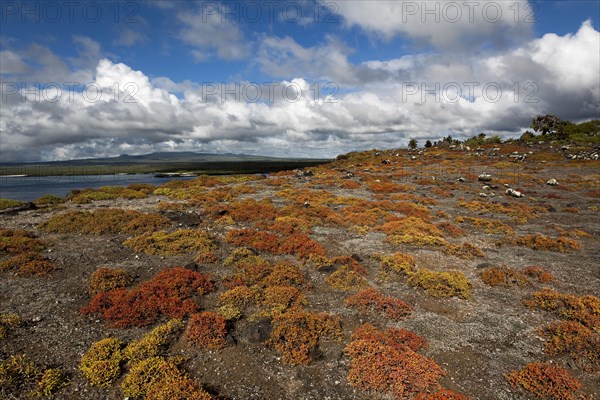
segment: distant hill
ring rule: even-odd
[[[124,173],[181,172],[187,172],[213,174],[242,173],[255,173],[268,172],[298,168],[321,164],[331,160],[325,159],[283,158],[228,153],[223,154],[197,153],[193,152],[157,152],[143,155],[121,155],[116,157],[44,162],[16,163],[0,163],[0,175],[24,174],[29,175],[77,175]]]

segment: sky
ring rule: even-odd
[[[517,138],[538,114],[553,114],[574,122],[600,118],[600,1],[467,0],[463,1],[344,0],[246,1],[70,1],[0,1],[0,162],[64,160],[169,151],[252,154],[285,157],[332,157],[349,151],[406,146],[410,138],[435,141],[448,135],[461,140],[482,133]]]

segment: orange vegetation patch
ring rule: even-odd
[[[346,347],[344,351],[350,358],[351,362],[347,379],[352,386],[368,391],[373,391],[392,395],[396,398],[407,398],[439,389],[439,381],[445,373],[440,366],[430,359],[416,352],[427,344],[425,339],[403,329],[390,328],[382,332],[370,324],[365,324],[355,330],[352,336],[352,340]]]
[[[539,331],[547,340],[545,350],[547,354],[552,355],[567,354],[585,369],[596,370],[600,367],[600,354],[597,350],[600,345],[600,298],[589,295],[580,297],[569,294],[562,294],[550,289],[544,289],[533,294],[533,298],[527,301],[526,305],[552,311],[558,314],[563,320],[554,322]]]
[[[359,309],[362,312],[367,313],[371,311],[375,311],[383,313],[389,318],[395,320],[400,320],[408,316],[414,308],[401,300],[390,296],[385,296],[379,291],[373,288],[368,288],[358,292],[352,296],[345,299],[344,303],[349,306]]]
[[[459,245],[457,244],[448,244],[444,249],[444,254],[452,255],[460,258],[469,260],[473,259],[477,257],[484,257],[485,255],[481,249],[477,246],[468,242],[466,242]]]
[[[150,280],[144,282],[130,290],[124,289],[117,289],[97,294],[86,307],[81,310],[83,314],[100,314],[104,319],[110,321],[115,327],[145,326],[151,324],[162,314],[172,318],[181,318],[189,314],[199,311],[199,305],[192,300],[195,295],[209,292],[213,290],[213,283],[203,274],[180,267],[174,267],[162,271]]]
[[[530,234],[525,236],[519,237],[514,240],[515,244],[528,247],[534,250],[538,250],[555,251],[563,253],[575,250],[579,250],[581,246],[580,243],[572,239],[565,237],[559,237],[555,239],[541,234]]]
[[[253,248],[260,251],[264,251],[272,253],[276,253],[279,247],[279,237],[276,235],[268,232],[260,231],[253,229],[243,229],[239,230],[232,230],[227,233],[226,241],[236,246],[245,246]]]
[[[502,266],[500,267],[494,267],[486,269],[480,275],[483,282],[491,286],[502,286],[507,287],[515,285],[525,285],[530,283],[529,278],[535,279],[541,283],[546,283],[554,281],[554,276],[540,266],[530,266],[522,270]]]
[[[283,239],[279,248],[279,252],[285,254],[290,254],[295,255],[301,259],[305,259],[312,255],[323,256],[326,254],[326,250],[322,245],[311,239],[307,235],[300,233],[295,233]]]
[[[34,252],[27,252],[19,254],[0,262],[0,272],[5,271],[16,270],[16,275],[26,277],[38,276],[41,277],[46,277],[57,268],[55,264],[49,261],[49,260],[38,253]]]
[[[326,313],[313,313],[295,309],[275,317],[273,320],[274,325],[267,343],[281,353],[284,362],[294,365],[305,365],[311,362],[310,354],[313,349],[317,348],[320,338],[325,337],[341,340],[343,335],[339,318]]]
[[[581,386],[580,382],[568,371],[554,364],[540,363],[530,363],[521,370],[512,372],[506,375],[506,379],[514,389],[542,399],[561,400],[574,400],[579,398],[578,392]]]
[[[251,221],[274,220],[278,211],[269,200],[258,201],[253,199],[247,199],[233,202],[225,207],[224,210],[228,211],[228,215],[232,217],[236,221],[243,221],[247,222]]]
[[[185,333],[186,338],[196,345],[202,348],[206,348],[216,350],[223,348],[226,344],[225,338],[227,334],[226,322],[223,317],[212,312],[204,312],[202,313],[192,315]]]
[[[0,253],[5,253],[16,254],[26,252],[42,251],[46,246],[45,242],[37,238],[35,234],[24,230],[0,229]]]

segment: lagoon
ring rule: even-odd
[[[46,194],[50,194],[63,197],[70,193],[73,189],[96,188],[104,186],[125,186],[135,183],[147,183],[155,185],[160,185],[174,179],[193,179],[193,177],[180,177],[176,178],[170,177],[158,178],[151,174],[112,174],[108,175],[76,175],[54,176],[0,176],[0,198],[5,198],[23,201],[32,201]]]

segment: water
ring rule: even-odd
[[[50,194],[63,197],[69,193],[74,189],[95,188],[103,186],[125,186],[135,183],[147,183],[155,185],[160,185],[174,179],[193,179],[189,177],[169,178],[156,178],[151,174],[120,175],[116,174],[110,175],[80,175],[58,176],[32,176],[28,177],[18,176],[0,176],[0,198],[5,198],[23,201],[32,201],[46,194]]]

